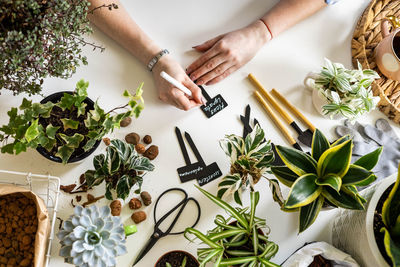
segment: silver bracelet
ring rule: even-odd
[[[148,70],[151,71],[152,71],[152,70],[158,61],[159,61],[161,57],[167,54],[169,54],[169,51],[166,49],[164,49],[161,51],[150,60],[147,66]]]

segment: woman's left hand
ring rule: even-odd
[[[192,80],[198,85],[209,85],[214,84],[222,80],[238,69],[252,59],[258,51],[271,37],[264,23],[259,20],[244,28],[221,35],[193,48],[200,52],[203,52],[203,55],[191,64],[186,71]]]

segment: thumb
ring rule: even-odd
[[[199,45],[191,47],[200,52],[204,52],[211,48],[213,45],[221,39],[223,38],[223,35],[220,35],[203,43]]]
[[[192,96],[194,101],[198,104],[202,105],[204,104],[203,97],[201,91],[201,90],[190,78],[186,78],[183,84],[192,92]]]

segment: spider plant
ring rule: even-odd
[[[192,234],[206,246],[198,249],[198,258],[200,262],[200,267],[205,266],[208,262],[213,261],[215,266],[232,266],[236,265],[245,266],[262,266],[273,267],[280,266],[269,260],[278,252],[278,245],[273,242],[268,240],[269,229],[265,220],[255,216],[256,208],[259,201],[259,192],[250,191],[250,207],[242,208],[234,208],[219,198],[202,189],[197,187],[204,195],[227,212],[230,216],[225,218],[221,215],[217,215],[214,221],[216,227],[204,234],[198,230],[191,228],[187,228],[185,232],[185,236],[188,240],[193,241],[188,234]]]

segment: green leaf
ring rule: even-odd
[[[62,163],[65,164],[67,163],[70,157],[74,151],[74,148],[70,147],[66,145],[65,145],[58,147],[58,152],[54,155],[61,158],[62,159]]]
[[[131,189],[134,184],[132,178],[127,175],[122,175],[124,176],[120,177],[117,183],[116,190],[118,199],[119,198],[126,199],[129,195]]]
[[[106,156],[108,160],[108,172],[111,174],[116,173],[120,167],[121,163],[121,160],[118,153],[116,148],[112,146],[108,146],[107,149],[107,156]]]
[[[307,173],[316,173],[316,169],[317,165],[316,161],[307,154],[296,149],[284,147],[277,145],[276,148],[279,155],[287,167],[299,176],[301,176]]]
[[[56,139],[48,139],[48,141],[45,145],[41,145],[49,152],[53,149],[56,144]]]
[[[299,221],[299,231],[300,233],[304,231],[310,226],[313,224],[317,217],[323,205],[324,201],[324,196],[320,195],[317,200],[316,200],[305,206],[301,207],[300,206]]]
[[[90,118],[94,120],[95,121],[100,121],[105,115],[105,113],[103,109],[98,105],[97,100],[94,105],[94,109],[89,111],[90,113]]]
[[[86,98],[87,96],[87,89],[89,85],[89,82],[85,82],[84,79],[82,79],[78,81],[76,85],[76,89],[75,91],[78,96],[81,96]]]
[[[272,173],[277,177],[280,182],[289,187],[291,187],[296,180],[299,176],[290,170],[288,167],[284,166],[272,166],[271,169]]]
[[[92,149],[96,143],[98,141],[94,139],[90,139],[90,141],[89,139],[83,147],[84,151],[88,151]]]
[[[350,165],[351,156],[352,150],[352,139],[345,142],[336,146],[333,146],[324,152],[319,159],[317,167],[318,177],[322,177],[329,173],[330,174],[335,174],[340,177],[344,176],[348,170]]]
[[[341,188],[342,182],[341,178],[334,174],[328,174],[323,177],[324,178],[319,178],[316,180],[316,184],[322,186],[330,186],[330,187],[338,192],[339,192],[340,188]]]
[[[369,153],[358,159],[354,164],[362,167],[368,170],[372,170],[378,162],[379,159],[383,149],[383,147],[381,147]]]
[[[207,236],[203,234],[199,231],[195,229],[191,228],[187,228],[185,231],[185,237],[188,233],[194,235],[204,243],[211,248],[216,249],[222,249],[223,247],[218,244],[219,243],[213,241]]]
[[[57,103],[57,106],[61,108],[63,111],[67,109],[67,110],[71,110],[71,109],[75,102],[75,98],[72,94],[66,93],[64,93],[63,97],[59,100],[61,101]]]
[[[71,148],[78,148],[81,142],[82,140],[83,142],[84,137],[82,134],[76,133],[72,136],[68,136],[62,133],[59,134],[59,135],[65,142],[65,146],[67,146]]]
[[[62,124],[63,122],[64,131],[68,129],[77,129],[79,125],[79,121],[76,121],[72,119],[63,118],[62,120],[61,118]]]
[[[14,144],[12,143],[5,145],[1,147],[1,153],[5,153],[12,154],[14,153]]]
[[[363,167],[351,164],[346,174],[342,177],[342,181],[343,185],[358,185],[358,184],[363,182],[369,178],[373,173]]]
[[[342,190],[341,189],[340,194],[333,189],[329,187],[324,187],[322,194],[327,200],[336,206],[339,207],[347,209],[363,210],[365,208],[364,207],[360,200],[354,194],[348,193]]]
[[[88,186],[88,188],[93,188],[93,187],[101,184],[104,180],[106,176],[100,175],[96,175],[96,172],[93,170],[90,170],[86,171],[84,175],[85,175],[85,179]]]
[[[400,170],[398,173],[397,179],[387,198],[384,202],[382,209],[382,218],[384,223],[389,229],[392,233],[392,229],[399,223],[398,220],[400,213],[400,189],[399,191],[400,183]],[[400,237],[400,233],[397,233],[399,237]]]
[[[382,228],[379,232],[384,233],[384,243],[386,254],[388,255],[392,262],[392,266],[400,266],[400,245],[395,240],[394,241],[390,235],[390,233],[386,228]]]
[[[333,143],[332,142],[331,147],[333,147],[341,144],[349,140],[351,140],[351,139],[349,135],[344,135],[346,136],[343,136],[338,139]]]
[[[39,128],[38,123],[39,119],[35,119],[37,120],[34,120],[27,130],[25,134],[25,139],[28,141],[26,142],[31,142],[33,140],[38,137],[39,133]]]
[[[27,98],[23,98],[22,104],[20,105],[19,109],[23,110],[28,109],[30,109],[32,106],[32,101],[30,100],[25,99]]]
[[[17,155],[22,152],[26,152],[27,146],[26,148],[26,144],[18,141],[19,142],[15,142],[14,144],[15,154]]]
[[[330,144],[326,137],[323,134],[319,129],[316,129],[313,135],[312,141],[312,145],[311,156],[317,161],[318,161],[320,157],[326,150],[330,148]]]
[[[259,193],[260,192],[256,192],[252,191],[251,193],[250,191],[250,218],[249,223],[250,221],[249,228],[252,229],[253,227],[254,219],[255,215],[256,207],[259,201],[260,196]],[[256,245],[255,247],[257,247]],[[257,231],[256,232],[257,234]]]
[[[307,205],[316,199],[320,195],[322,188],[316,184],[317,176],[312,173],[308,173],[298,178],[291,188],[286,202],[285,204],[285,208],[295,208]]]
[[[59,128],[60,128],[59,126],[55,127],[53,125],[49,124],[46,128],[46,134],[49,139],[55,139],[56,133]]]
[[[86,108],[87,104],[85,103],[81,103],[77,108],[77,115],[78,117],[82,115],[86,114]]]

